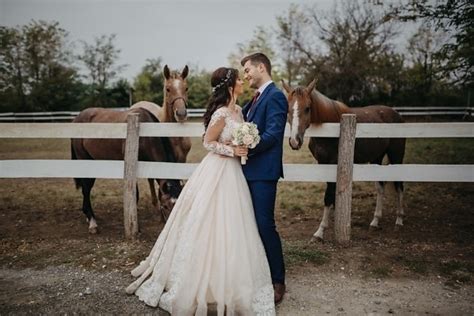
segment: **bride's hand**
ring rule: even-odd
[[[248,148],[243,146],[236,146],[234,147],[233,148],[234,152],[234,156],[237,156],[244,157],[248,155]]]

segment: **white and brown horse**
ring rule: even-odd
[[[188,89],[186,79],[188,72],[188,68],[186,65],[181,73],[171,72],[166,64],[163,70],[164,80],[164,98],[162,107],[152,102],[146,101],[140,101],[132,105],[130,109],[136,109],[141,108],[149,111],[161,122],[185,122],[187,119],[187,93]],[[188,137],[169,137],[177,162],[184,163],[186,162],[187,156],[191,148],[191,139]],[[154,181],[149,179],[149,183],[153,206],[157,206],[158,201],[155,194]]]
[[[318,124],[330,122],[339,124],[342,114],[347,113],[356,114],[356,122],[361,123],[399,123],[403,121],[399,113],[387,106],[375,105],[356,108],[350,108],[341,102],[330,99],[315,89],[317,80],[313,80],[308,86],[292,88],[283,81],[283,86],[286,91],[289,106],[288,121],[290,125],[291,133],[289,143],[292,149],[299,150],[302,146],[306,129],[312,124]],[[391,164],[403,164],[405,149],[405,138],[369,138],[363,139],[357,138],[355,146],[354,163],[358,164],[365,163],[381,164],[386,155]],[[311,137],[309,144],[309,148],[312,154],[319,164],[337,164],[338,154],[338,138],[321,138]],[[324,212],[322,221],[318,229],[314,234],[312,238],[323,239],[324,229],[328,227],[329,214],[335,203],[335,183],[328,182],[324,199]],[[384,182],[376,182],[377,195],[375,212],[370,227],[377,228],[382,215],[384,186]],[[396,228],[402,226],[404,213],[403,202],[403,182],[394,182],[395,188],[398,194],[398,206],[396,224]]]

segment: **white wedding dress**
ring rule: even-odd
[[[210,150],[189,179],[179,197],[167,222],[148,257],[136,268],[132,271],[132,275],[138,278],[125,290],[130,294],[134,293],[149,306],[159,306],[173,315],[205,315],[212,310],[219,315],[275,315],[274,294],[267,258],[257,228],[250,193],[240,165],[240,157],[233,157],[233,149],[225,144],[232,140],[232,132],[243,120],[240,107],[235,112],[223,106],[212,115],[203,145]],[[208,141],[208,134],[217,130],[219,134],[217,141]]]

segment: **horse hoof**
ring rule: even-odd
[[[98,231],[97,227],[91,227],[90,229],[89,227],[89,232],[90,234],[94,234],[94,235],[98,233]]]
[[[309,244],[320,243],[324,243],[324,239],[320,237],[312,236],[308,243]]]
[[[381,227],[379,226],[369,226],[369,232],[371,232],[380,231],[381,229]]]
[[[401,231],[402,227],[401,225],[395,225],[394,231],[397,232]]]

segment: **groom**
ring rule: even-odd
[[[261,53],[255,53],[242,59],[241,64],[244,68],[244,78],[249,81],[250,87],[257,90],[253,100],[246,104],[242,110],[245,120],[256,124],[261,138],[260,143],[253,149],[249,149],[247,165],[243,165],[243,171],[249,185],[259,233],[264,245],[270,268],[274,287],[275,303],[280,303],[285,292],[285,272],[281,242],[275,225],[274,210],[278,180],[283,174],[282,156],[283,152],[283,140],[288,108],[287,100],[282,91],[277,88],[271,79],[271,63],[267,56]]]

